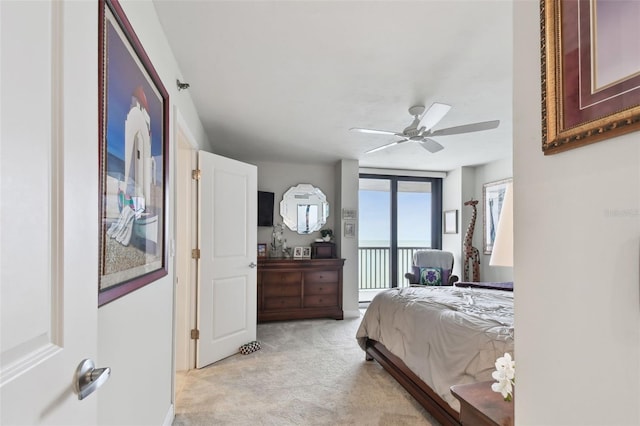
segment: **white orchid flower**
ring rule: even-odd
[[[497,382],[492,384],[492,390],[501,393],[503,397],[506,401],[512,401],[513,388],[515,381],[515,361],[513,361],[509,353],[505,353],[503,357],[499,357],[495,363],[496,371],[492,372],[492,376]]]
[[[511,401],[512,397],[513,387],[511,380],[501,380],[491,385],[492,390],[496,392],[501,393],[503,397],[506,401]]]

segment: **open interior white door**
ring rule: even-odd
[[[89,61],[95,64],[95,43],[87,42],[83,34],[97,34],[96,21],[86,18],[97,15],[97,2],[2,2],[0,6],[0,93],[0,230],[0,425],[43,425],[47,424],[86,425],[97,423],[97,400],[95,394],[79,401],[74,374],[83,359],[95,359],[97,354],[98,180],[95,164],[97,156],[97,113],[79,111],[78,105],[97,105],[97,77],[78,79],[76,71]],[[67,66],[75,91],[57,92],[57,85],[63,85]]]
[[[196,367],[200,368],[238,352],[239,346],[256,339],[257,281],[256,263],[257,251],[257,167],[206,152],[199,151],[200,182],[198,194],[199,214],[199,240],[200,254],[198,280],[197,324],[199,332],[196,354]]]

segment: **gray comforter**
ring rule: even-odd
[[[445,287],[410,287],[383,291],[375,297],[366,311],[356,335],[359,344],[364,350],[367,337],[378,341],[399,358],[454,409],[459,412],[459,402],[449,393],[452,385],[470,383],[492,379],[491,374],[495,369],[494,361],[508,351],[513,356],[514,342],[513,313],[513,293],[504,291],[469,288]]]

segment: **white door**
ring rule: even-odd
[[[255,166],[205,152],[199,151],[199,167],[201,174],[199,185],[199,244],[200,248],[197,319],[199,334],[197,344],[196,367],[200,368],[238,352],[239,346],[256,339],[257,301],[257,274],[256,270],[257,246],[257,170]]]
[[[67,68],[87,60],[84,48],[89,46],[83,33],[97,31],[96,23],[87,21],[87,16],[97,16],[97,2],[71,5],[66,2],[0,2],[0,225],[0,425],[93,424],[97,423],[97,404],[95,394],[80,401],[74,387],[74,372],[83,358],[95,359],[97,353],[98,185],[95,164],[97,157],[97,113],[81,113],[75,105],[93,105],[97,110],[97,77],[69,80],[76,92],[57,92]],[[81,34],[66,37],[62,22],[76,22],[64,29]],[[96,42],[90,44],[94,52]]]

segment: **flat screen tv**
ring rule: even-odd
[[[257,213],[258,226],[273,226],[274,204],[274,192],[258,191],[258,215]]]

